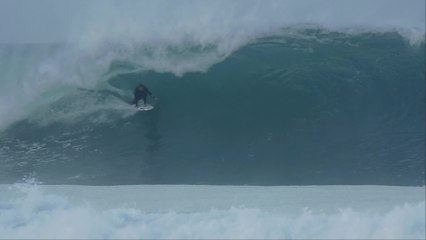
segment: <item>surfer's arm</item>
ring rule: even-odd
[[[153,95],[151,91],[149,89],[145,87],[146,92],[150,95]]]
[[[150,95],[151,95],[153,99],[156,99],[157,97],[153,95],[151,91],[147,88],[145,87],[146,92]]]

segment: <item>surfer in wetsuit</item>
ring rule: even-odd
[[[135,105],[133,106],[138,107],[138,102],[142,99],[144,103],[145,106],[147,101],[147,96],[150,95],[155,99],[157,98],[151,93],[147,87],[142,84],[139,84],[134,90],[134,100],[132,101],[132,105]]]

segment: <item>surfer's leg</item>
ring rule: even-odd
[[[146,105],[147,97],[147,95],[144,95],[142,98],[142,99],[144,103],[144,105]]]
[[[138,107],[138,103],[140,99],[141,98],[136,98],[135,96],[134,100],[133,100],[131,105],[135,105],[135,107]]]

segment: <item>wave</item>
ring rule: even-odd
[[[111,187],[55,186],[1,185],[2,193],[0,197],[0,228],[1,238],[13,239],[20,238],[65,238],[82,239],[93,238],[120,239],[124,238],[187,239],[213,238],[222,239],[237,238],[288,239],[299,238],[310,239],[351,238],[423,239],[425,235],[425,215],[424,188],[363,186],[283,187],[242,187],[228,186],[224,187],[204,186],[125,186]]]
[[[15,182],[27,174],[35,174],[47,183],[114,184],[162,183],[279,185],[284,184],[367,184],[424,185],[425,47],[424,40],[413,44],[398,31],[337,31],[315,26],[292,26],[268,33],[249,34],[240,41],[199,41],[192,36],[175,41],[128,41],[121,45],[107,37],[93,45],[53,44],[1,45],[0,50],[1,61],[0,116],[0,154],[2,165],[0,181],[8,183]],[[154,111],[147,113],[136,113],[128,105],[133,87],[142,80],[160,98]]]

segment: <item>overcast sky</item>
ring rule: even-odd
[[[93,21],[99,22],[108,15],[103,10],[108,9],[126,15],[127,10],[136,16],[139,10],[141,15],[151,13],[150,18],[167,18],[167,14],[161,16],[162,8],[173,11],[175,5],[187,4],[187,15],[198,14],[190,9],[194,4],[178,0],[162,1],[150,10],[145,9],[143,5],[153,5],[152,2],[131,1],[57,0],[0,0],[0,42],[57,42],[70,40],[70,35],[75,36],[76,33],[82,34]],[[321,19],[325,19],[329,22],[333,21],[337,23],[342,19],[351,19],[358,24],[366,24],[370,21],[374,21],[376,25],[382,21],[384,25],[394,24],[424,31],[425,11],[425,0],[296,0],[289,0],[275,5],[282,8],[288,13],[292,13],[297,21],[315,21],[317,17],[321,15]],[[249,5],[255,3],[254,1],[238,1],[233,7],[240,5]],[[257,5],[268,5],[273,1],[258,1]],[[193,18],[195,22],[204,16],[201,15]],[[263,11],[265,19],[269,17],[267,11]],[[219,7],[211,11],[220,11]],[[229,5],[229,1],[223,4]],[[225,5],[223,9],[229,9]],[[216,0],[212,0],[210,2],[217,2]],[[238,16],[233,18],[238,20]]]

